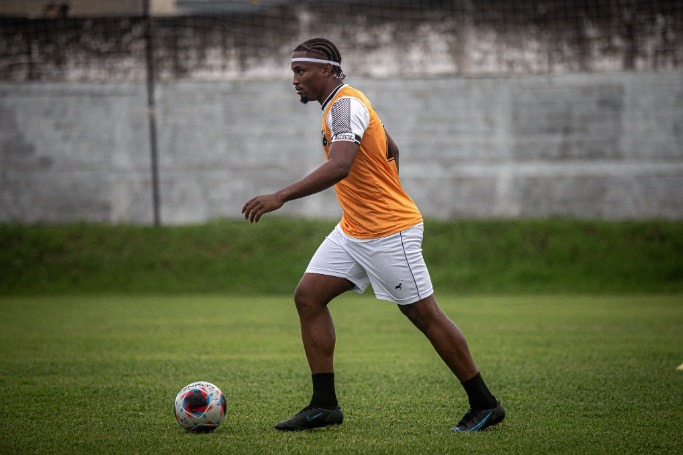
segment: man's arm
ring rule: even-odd
[[[396,163],[397,171],[399,170],[399,150],[397,145],[393,140],[386,130],[385,131],[387,137],[388,151],[388,155],[394,158]]]
[[[315,194],[332,186],[348,176],[360,145],[349,141],[339,141],[332,143],[329,153],[329,158],[325,163],[297,182],[274,193],[255,197],[248,201],[241,210],[246,219],[252,223],[258,222],[261,216],[265,214],[281,208],[285,202]]]

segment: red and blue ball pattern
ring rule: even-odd
[[[174,407],[176,419],[180,425],[188,431],[197,432],[207,432],[215,430],[221,423],[224,419],[226,414],[226,403],[224,395],[218,387],[211,383],[203,381],[198,382],[194,382],[186,386],[177,394]]]

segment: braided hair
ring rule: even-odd
[[[341,55],[339,49],[330,41],[324,38],[313,38],[297,46],[294,50],[295,53],[301,51],[320,56],[327,60],[333,61],[341,64]],[[332,74],[340,81],[344,79],[345,75],[340,66],[332,66]]]

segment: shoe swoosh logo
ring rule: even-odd
[[[493,414],[493,411],[491,411],[475,426],[471,429],[469,430],[471,431],[475,431],[482,427],[489,419]]]
[[[323,415],[322,411],[321,413],[316,414],[312,416],[308,416],[306,417],[307,421],[312,421],[319,417]]]

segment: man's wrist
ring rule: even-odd
[[[275,195],[283,204],[288,201],[291,200],[291,196],[287,190],[287,188],[283,188],[275,193]]]

